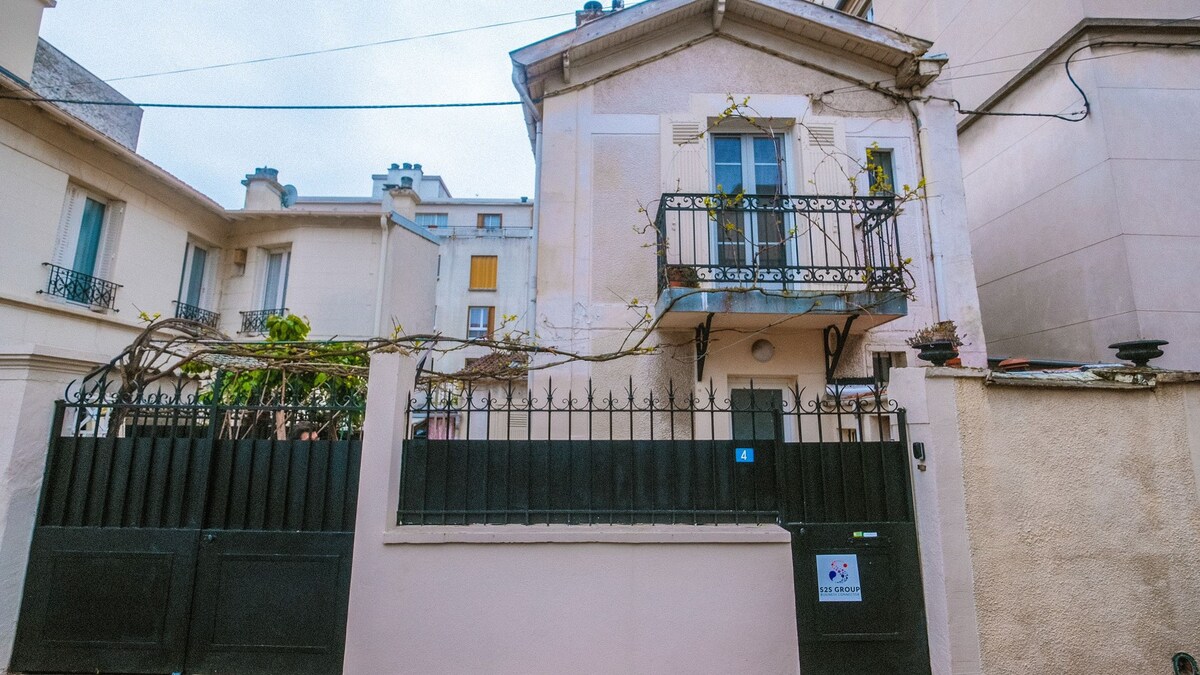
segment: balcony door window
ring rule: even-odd
[[[725,266],[764,268],[777,268],[788,264],[787,245],[787,219],[785,213],[777,209],[786,195],[784,145],[782,136],[751,135],[713,135],[713,170],[715,192],[726,197],[719,200],[715,211],[713,243],[716,247],[718,264]]]
[[[186,250],[179,302],[198,308],[203,308],[204,294],[206,289],[205,283],[209,254],[208,249],[189,243]]]
[[[290,261],[290,251],[281,250],[279,251],[268,251],[266,260],[262,309],[281,309],[285,307],[287,284]]]
[[[106,205],[87,196],[84,200],[83,212],[72,266],[73,271],[95,277],[96,263],[102,240],[102,234]]]

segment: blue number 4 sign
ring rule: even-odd
[[[735,448],[735,454],[736,462],[741,463],[754,463],[754,448]]]

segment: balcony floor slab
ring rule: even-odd
[[[753,328],[772,324],[793,329],[822,328],[837,319],[856,314],[860,317],[854,324],[855,330],[870,328],[907,315],[907,299],[903,293],[892,291],[873,291],[839,292],[816,290],[786,292],[765,289],[668,287],[662,291],[656,304],[655,317],[661,317],[659,328],[693,328],[709,314],[714,313],[714,324],[723,327]]]

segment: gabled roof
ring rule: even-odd
[[[562,68],[565,61],[580,61],[657,33],[667,33],[683,22],[709,15],[713,34],[719,34],[726,17],[735,17],[743,22],[768,27],[791,37],[798,43],[812,44],[876,63],[886,70],[895,71],[900,78],[910,72],[916,72],[915,62],[930,49],[932,43],[805,0],[650,0],[629,8],[613,12],[567,31],[513,51],[510,55],[514,65],[513,82],[525,104],[527,121],[531,126],[540,115],[535,101],[540,95],[530,84]]]

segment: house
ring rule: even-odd
[[[510,53],[536,165],[533,339],[529,388],[510,381],[439,397],[419,376],[417,360],[389,353],[373,358],[348,615],[346,672],[846,672],[850,671],[949,672],[948,615],[925,612],[944,597],[933,562],[941,559],[937,509],[914,511],[906,415],[879,385],[893,367],[916,362],[905,340],[921,327],[952,319],[964,337],[961,362],[978,368],[986,363],[956,147],[955,114],[937,78],[944,61],[928,54],[931,43],[801,0],[654,0],[629,7],[588,2],[575,28]]]
[[[1200,155],[1195,139],[1196,92],[1200,85],[1200,53],[1195,49],[1200,3],[1050,3],[875,0],[874,17],[878,24],[937,38],[931,50],[949,55],[948,81],[963,109],[985,113],[959,116],[958,128],[971,238],[988,349],[995,357],[1027,357],[1081,362],[1112,361],[1111,343],[1139,339],[1169,340],[1159,366],[1195,369],[1200,363],[1196,308],[1197,282],[1192,271],[1200,246],[1189,204],[1190,170]]]

